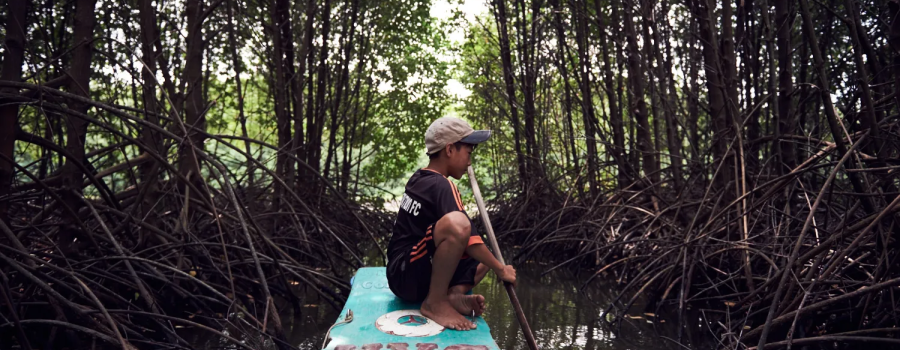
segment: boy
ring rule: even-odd
[[[471,163],[470,156],[476,145],[487,140],[492,132],[488,130],[474,131],[469,124],[461,119],[445,117],[433,122],[425,133],[425,142],[430,161],[428,166],[415,172],[406,185],[388,248],[387,276],[390,288],[399,298],[412,302],[422,302],[421,313],[444,327],[457,330],[470,330],[476,326],[462,315],[481,315],[484,310],[484,296],[467,294],[491,268],[501,280],[515,284],[517,274],[511,265],[502,265],[486,247],[481,237],[475,232],[465,211],[457,188],[446,176],[460,179]]]

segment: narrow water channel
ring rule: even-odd
[[[634,349],[649,350],[679,348],[673,344],[660,338],[659,334],[671,336],[673,323],[652,315],[639,314],[627,320],[615,335],[602,325],[601,312],[612,296],[608,289],[597,283],[583,291],[577,290],[583,280],[563,271],[540,275],[546,266],[524,266],[518,269],[519,285],[517,292],[527,317],[533,328],[536,339],[541,349],[618,350]],[[475,288],[475,293],[483,294],[487,301],[487,309],[484,316],[500,348],[506,350],[527,349],[504,287],[493,278],[493,274],[489,273],[485,280]],[[281,317],[290,342],[305,350],[320,350],[326,331],[339,315],[339,311],[326,304],[306,304],[299,313],[290,312],[288,307]],[[197,344],[198,348],[212,349],[223,344]],[[216,342],[210,338],[207,342]]]
[[[584,281],[564,271],[554,272],[541,276],[542,266],[525,266],[518,271],[520,284],[516,291],[527,318],[532,327],[537,342],[541,349],[559,349],[612,350],[639,349],[649,350],[674,348],[657,337],[658,332],[665,334],[669,328],[663,319],[659,319],[652,315],[636,315],[620,328],[617,335],[609,331],[603,325],[601,312],[613,296],[608,289],[592,286],[580,292],[579,288]],[[475,292],[485,295],[488,302],[484,318],[491,328],[491,332],[501,349],[511,350],[528,349],[504,288],[493,280],[493,274],[488,274],[484,282],[475,288]]]

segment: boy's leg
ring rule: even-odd
[[[475,281],[475,285],[478,285],[483,279],[489,270],[489,268],[485,264],[479,263],[476,269]]]
[[[422,305],[420,311],[426,316],[445,327],[460,330],[472,329],[476,326],[469,321],[451,305],[449,297],[449,284],[466,247],[470,236],[471,229],[468,217],[463,212],[452,212],[444,216],[434,225],[433,236],[436,249],[432,259],[432,272],[428,295]]]
[[[484,264],[480,263],[478,263],[478,267],[475,268],[475,286],[472,286],[473,288],[478,285],[484,278],[484,277],[491,268]]]
[[[482,315],[485,309],[485,300],[483,296],[479,295],[465,295],[469,292],[484,278],[489,269],[486,265],[480,263],[473,259],[469,258],[461,261],[458,266],[451,281],[451,286],[449,290],[449,297],[453,306],[461,313],[465,315],[471,315],[473,311],[476,316]]]

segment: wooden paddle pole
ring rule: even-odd
[[[470,165],[467,170],[473,193],[475,197],[479,212],[481,216],[494,254],[498,261],[505,266],[506,264],[501,252],[486,209],[481,193],[474,174],[473,168]],[[510,283],[504,282],[510,301],[515,310],[516,316],[528,345],[531,350],[538,350],[533,334],[517,297],[514,286]]]

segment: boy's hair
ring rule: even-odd
[[[429,160],[432,160],[438,158],[439,156],[444,150],[442,149],[443,150],[430,154],[428,154]],[[453,144],[456,150],[459,151],[460,149],[463,145],[468,145],[465,143],[457,142]],[[472,145],[474,149],[474,147],[476,145]]]

